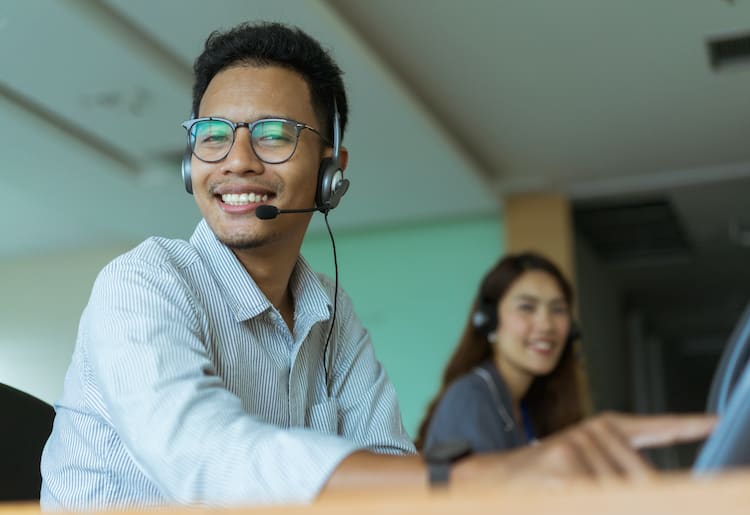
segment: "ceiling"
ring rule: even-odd
[[[750,32],[750,0],[687,2],[680,0],[614,2],[597,0],[542,1],[538,0],[299,0],[249,1],[62,0],[42,2],[9,1],[0,4],[0,110],[0,152],[3,157],[0,194],[0,258],[13,259],[35,253],[136,242],[152,234],[186,237],[198,219],[197,209],[181,187],[178,169],[185,138],[180,123],[189,113],[192,63],[209,31],[251,19],[277,20],[299,25],[330,48],[344,70],[353,112],[344,142],[351,154],[348,174],[353,184],[340,208],[330,217],[337,228],[353,228],[493,213],[508,193],[562,191],[580,207],[656,197],[669,201],[690,245],[690,254],[674,262],[609,263],[615,277],[632,298],[659,306],[666,302],[695,303],[696,291],[721,293],[733,306],[744,304],[750,291],[750,274],[745,268],[750,252],[750,61],[712,68],[705,42],[722,36]]]

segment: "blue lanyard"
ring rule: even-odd
[[[536,439],[530,415],[528,408],[524,402],[521,402],[520,407],[523,425],[524,431],[526,438],[528,444]]]

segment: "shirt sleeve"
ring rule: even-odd
[[[376,357],[369,332],[364,328],[354,312],[350,299],[343,290],[339,290],[339,312],[340,322],[338,335],[339,341],[333,347],[335,363],[332,385],[332,394],[338,405],[340,433],[359,447],[376,453],[400,455],[416,453],[416,449],[403,425],[395,389],[382,365]]]
[[[240,399],[225,388],[212,363],[202,337],[211,326],[204,313],[196,307],[190,288],[174,270],[145,263],[115,263],[106,267],[97,280],[80,329],[89,368],[84,373],[92,375],[101,392],[102,409],[135,462],[170,502],[197,504],[225,505],[303,502],[313,498],[342,459],[357,448],[356,444],[338,436],[321,434],[305,428],[284,429],[262,422],[243,410]]]

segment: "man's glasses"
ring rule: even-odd
[[[233,122],[227,119],[212,117],[205,117],[186,121],[181,125],[187,130],[189,145],[194,155],[203,162],[213,163],[223,160],[230,152],[234,142],[237,128],[242,127],[247,127],[250,133],[251,147],[258,159],[267,164],[276,164],[284,162],[290,159],[296,150],[301,130],[308,129],[327,141],[314,127],[293,120],[283,119],[260,119],[251,123],[245,122]]]

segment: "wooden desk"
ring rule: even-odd
[[[543,514],[566,515],[728,515],[750,514],[750,469],[709,479],[695,479],[685,474],[669,476],[644,484],[628,484],[616,483],[604,485],[577,483],[559,487],[533,487],[529,485],[510,487],[471,486],[438,492],[415,491],[406,489],[351,492],[346,492],[306,506],[290,506],[214,509],[176,507],[157,510],[153,512],[163,515],[262,515],[305,515],[342,514],[370,515],[381,514],[480,515],[494,513],[539,515]],[[36,504],[0,504],[0,515],[20,514],[27,515],[41,512]],[[118,514],[143,515],[144,511],[125,511]]]

